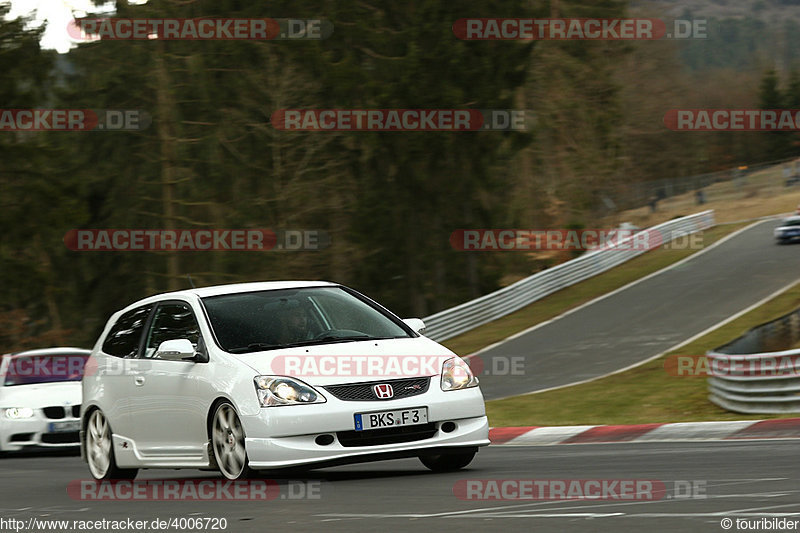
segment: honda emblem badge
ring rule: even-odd
[[[380,384],[372,386],[373,391],[376,397],[380,399],[389,399],[393,397],[393,387],[389,384]]]

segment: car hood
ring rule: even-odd
[[[0,408],[11,407],[20,407],[41,408],[49,406],[59,406],[76,405],[81,403],[82,394],[80,381],[73,382],[47,383],[25,385],[5,386],[0,388]]]
[[[311,385],[322,386],[335,384],[440,375],[442,363],[456,354],[426,337],[411,338],[346,342],[240,354],[234,356],[250,366],[261,375],[293,376]]]

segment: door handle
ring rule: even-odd
[[[145,378],[142,376],[136,376],[134,380],[136,386],[142,386],[145,382]]]

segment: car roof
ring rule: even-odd
[[[781,223],[791,222],[800,221],[800,215],[794,215],[781,219]]]
[[[260,291],[325,286],[336,286],[336,284],[325,281],[274,281],[272,282],[262,282],[238,283],[199,288],[189,289],[165,294],[179,294],[184,293],[193,294],[201,298],[226,294],[231,294]]]
[[[188,289],[154,295],[135,302],[125,307],[121,312],[125,312],[136,307],[149,303],[166,300],[172,298],[189,298],[193,297],[202,298],[221,295],[261,291],[315,287],[335,287],[340,285],[326,281],[273,281],[269,282],[260,282],[238,283]]]
[[[27,356],[50,355],[65,355],[69,354],[73,355],[78,354],[90,355],[91,351],[87,349],[74,347],[51,347],[53,348],[36,349],[19,352],[15,352],[9,355],[18,356]]]

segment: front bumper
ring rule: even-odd
[[[776,240],[781,241],[787,241],[800,240],[800,234],[776,234],[775,236]]]
[[[488,445],[488,424],[482,395],[477,387],[465,390],[444,392],[433,388],[425,393],[399,400],[383,401],[341,401],[323,391],[328,401],[322,404],[262,408],[257,415],[242,417],[250,466],[256,469],[289,467],[302,465],[346,463],[368,461],[388,457],[411,456],[426,452],[451,451],[461,448],[475,448]],[[336,433],[354,431],[354,414],[426,406],[432,435],[414,441],[364,446],[343,446]],[[330,444],[318,444],[316,440],[319,435],[330,435],[334,437]],[[450,421],[446,430],[441,426]]]
[[[80,444],[78,430],[70,431],[50,431],[50,423],[68,422],[78,424],[79,418],[67,418],[56,420],[41,418],[37,416],[28,419],[12,420],[3,420],[0,424],[0,451],[17,451],[34,448],[77,448]]]

